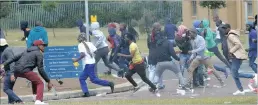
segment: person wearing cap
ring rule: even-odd
[[[78,48],[80,55],[80,57],[78,58],[72,58],[73,62],[77,62],[81,60],[85,66],[84,65],[84,69],[80,75],[79,78],[81,88],[84,94],[84,97],[90,97],[90,96],[86,81],[89,76],[91,82],[95,84],[97,84],[103,86],[109,86],[111,89],[111,93],[113,93],[114,89],[114,83],[106,80],[102,80],[98,78],[94,68],[96,67],[96,63],[95,61],[94,54],[96,53],[97,49],[91,42],[86,42],[87,40],[86,35],[85,33],[81,33],[78,37],[77,39],[78,43],[79,41]]]
[[[231,30],[231,26],[228,24],[224,24],[222,28],[223,28],[227,31],[224,31],[228,34],[226,34],[227,40],[229,57],[232,62],[231,67],[232,76],[238,89],[237,91],[232,94],[235,95],[243,95],[245,94],[245,90],[244,92],[242,85],[240,81],[240,78],[248,78],[253,79],[257,84],[257,74],[248,74],[240,73],[238,72],[242,63],[242,61],[247,59],[248,57],[245,51],[244,47],[241,42],[240,38],[240,34],[236,33],[238,32],[234,30]]]
[[[37,26],[33,28],[30,30],[30,31],[27,41],[27,48],[31,48],[29,47],[33,46],[33,42],[37,40],[42,40],[47,47],[48,43],[48,35],[46,29],[43,27],[41,22],[37,21],[35,25]]]
[[[123,53],[118,53],[118,56],[122,56],[127,58],[131,58],[132,59],[130,63],[129,70],[125,75],[126,79],[134,86],[135,91],[139,90],[140,88],[140,86],[133,80],[132,76],[136,73],[141,77],[142,81],[143,81],[151,87],[151,91],[157,95],[159,98],[160,96],[158,90],[154,84],[147,78],[145,70],[145,66],[143,57],[142,57],[139,49],[137,45],[134,41],[135,41],[135,37],[134,34],[132,34],[128,33],[124,35],[125,41],[129,46],[130,55],[122,54]]]
[[[189,59],[188,63],[190,63],[190,65],[188,69],[188,73],[187,86],[188,87],[192,88],[191,83],[191,82],[193,78],[193,73],[200,64],[204,64],[207,69],[213,73],[213,75],[217,78],[221,85],[222,86],[224,86],[224,83],[219,75],[215,70],[213,64],[212,66],[211,59],[210,60],[209,56],[205,55],[206,45],[205,39],[202,36],[198,35],[197,34],[197,30],[193,28],[189,29],[187,37],[188,37],[193,41],[192,46],[193,50],[189,51],[188,53],[192,54],[191,55],[190,59]]]
[[[5,65],[3,69],[5,70],[5,73],[3,87],[3,91],[7,94],[8,98],[8,103],[11,104],[17,103],[19,104],[23,104],[23,101],[14,93],[13,88],[13,87],[15,83],[15,81],[11,81],[11,71],[14,71],[14,63],[10,63],[12,64]],[[9,59],[13,58],[14,56],[13,48],[9,47],[7,41],[5,39],[1,38],[0,41],[0,49],[1,55],[0,53],[1,59],[0,57],[1,61],[0,63],[4,62]]]
[[[167,37],[167,39],[173,41],[175,38],[175,34],[177,30],[178,32],[178,29],[175,24],[174,24],[170,21],[172,21],[172,18],[168,18],[167,17],[165,26],[164,31]]]
[[[253,22],[248,22],[246,25],[246,30],[249,31],[249,37],[248,35],[249,43],[249,48],[245,50],[248,52],[249,61],[249,65],[256,74],[257,72],[257,63],[256,65],[255,61],[257,57],[257,33],[253,25]]]
[[[50,91],[53,85],[50,80],[48,76],[44,70],[43,63],[43,54],[45,45],[43,41],[39,40],[37,40],[33,42],[33,46],[29,48],[25,51],[24,52],[9,59],[4,62],[3,65],[6,66],[14,62],[15,62],[14,69],[10,71],[11,75],[11,81],[15,81],[17,77],[25,78],[30,81],[31,81],[32,85],[33,94],[36,94],[36,99],[35,103],[36,105],[40,104],[42,105],[47,104],[43,102],[43,97],[44,85],[42,81],[38,75],[36,74],[38,73],[33,72],[33,70],[36,66],[38,69],[38,71],[41,76],[48,84],[48,88]]]

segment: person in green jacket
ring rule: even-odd
[[[202,28],[202,30],[201,35],[205,38],[206,44],[208,51],[213,52],[222,62],[226,64],[229,69],[231,67],[229,62],[225,59],[219,51],[217,45],[215,41],[216,33],[211,30],[209,26],[209,21],[206,19],[202,20],[200,27]]]

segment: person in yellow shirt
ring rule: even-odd
[[[141,55],[141,54],[137,45],[133,40],[135,39],[133,34],[127,33],[125,39],[126,43],[130,44],[129,45],[129,47],[130,55],[129,55],[118,53],[118,56],[124,56],[122,57],[132,58],[132,61],[130,63],[129,70],[125,75],[126,79],[135,87],[135,91],[139,90],[140,88],[134,80],[133,81],[132,75],[136,73],[140,76],[143,81],[151,87],[150,91],[157,95],[156,96],[160,97],[158,90],[154,84],[146,77],[145,66],[143,58]]]

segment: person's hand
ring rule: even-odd
[[[189,54],[192,54],[192,51],[188,51]]]
[[[76,62],[78,60],[76,58],[72,58],[73,62]]]
[[[4,65],[2,63],[0,66],[1,71],[2,70],[4,70]]]
[[[249,52],[249,49],[245,49],[246,52]]]
[[[11,75],[10,78],[10,79],[13,83],[16,79],[14,75]]]
[[[193,61],[190,59],[186,62],[189,64]]]
[[[182,52],[183,51],[177,50],[179,51],[175,51],[176,54],[178,54]]]
[[[124,54],[118,53],[117,56],[122,56]]]
[[[50,91],[52,89],[53,85],[50,81],[48,84],[48,91]]]
[[[228,56],[229,58],[233,58],[233,54],[231,53],[229,53]]]

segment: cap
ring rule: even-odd
[[[5,40],[7,39],[1,38],[0,41],[0,46],[3,46],[8,45],[7,41]]]
[[[33,42],[33,45],[36,46],[40,45],[44,45],[44,42],[41,40],[37,40]]]
[[[223,28],[231,28],[230,24],[226,24],[221,27]]]
[[[112,28],[116,28],[116,25],[114,23],[110,23],[109,22],[108,27]]]

